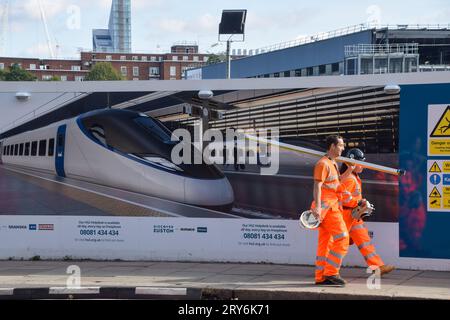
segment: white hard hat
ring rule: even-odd
[[[315,217],[311,210],[309,210],[302,212],[302,214],[300,215],[299,222],[300,226],[307,229],[313,229],[317,228],[320,224],[320,220]]]

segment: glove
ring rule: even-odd
[[[357,220],[358,220],[371,216],[373,211],[375,210],[374,206],[368,201],[364,199],[358,202],[358,206],[356,208],[352,210],[352,217]]]

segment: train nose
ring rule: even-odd
[[[234,199],[234,195],[232,187],[227,178],[223,178],[221,179],[208,180],[204,179],[185,179],[185,199],[186,203],[190,203],[201,206],[218,206],[229,205],[233,203]]]

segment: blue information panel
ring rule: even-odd
[[[400,256],[404,257],[427,258],[450,258],[450,120],[450,96],[450,84],[438,84],[434,85],[406,85],[401,87],[400,101],[399,146],[399,166],[407,170],[407,174],[399,179],[399,212]]]

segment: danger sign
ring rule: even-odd
[[[450,104],[445,105],[429,105],[428,108],[428,156],[450,156]],[[429,171],[432,172],[439,172],[437,171]]]

